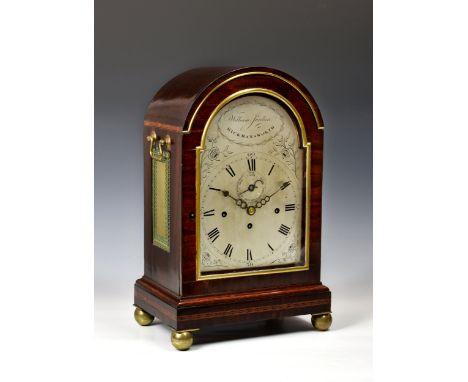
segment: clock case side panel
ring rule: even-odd
[[[144,119],[144,129],[143,133],[144,155],[144,276],[136,282],[135,291],[135,304],[142,307],[145,303],[142,299],[142,294],[136,291],[150,284],[169,294],[174,297],[181,296],[181,246],[183,233],[182,226],[182,177],[183,129],[189,113],[194,103],[213,80],[235,69],[227,67],[214,67],[193,69],[182,73],[166,83],[152,98],[148,106]],[[153,245],[152,234],[153,215],[152,208],[152,161],[149,154],[149,143],[146,138],[154,131],[158,137],[170,136],[171,141],[170,182],[171,195],[170,200],[170,214],[171,226],[170,253]],[[157,313],[148,306],[149,312]]]
[[[183,211],[197,213],[196,198],[196,149],[200,144],[206,123],[216,106],[226,98],[239,91],[248,88],[263,88],[272,90],[288,99],[300,114],[305,124],[307,140],[311,145],[310,168],[309,260],[310,264],[309,270],[296,272],[203,280],[196,280],[196,221],[189,218],[186,212],[182,217],[183,222],[182,269],[182,296],[187,298],[191,296],[238,292],[296,285],[320,285],[321,218],[322,190],[323,124],[317,105],[305,88],[293,78],[281,72],[266,68],[243,68],[231,72],[211,84],[194,104],[188,116],[184,130],[190,133],[184,134],[183,167]]]
[[[182,182],[183,177],[187,179],[193,179],[191,173],[187,171],[182,175],[184,169],[182,156],[183,152],[183,132],[189,113],[197,99],[201,97],[212,82],[235,69],[231,67],[194,68],[177,76],[168,82],[154,95],[149,104],[144,119],[143,143],[144,161],[144,275],[135,284],[134,304],[164,321],[168,325],[176,328],[176,310],[182,292],[181,271],[182,251],[181,247],[184,235],[188,233],[182,227],[182,215],[188,216],[187,210],[183,208],[182,195],[190,196],[190,181]],[[152,228],[153,221],[152,202],[152,164],[149,152],[150,147],[147,138],[154,131],[159,138],[169,135],[171,140],[170,185],[171,192],[170,211],[171,227],[170,254],[163,250],[153,245]]]
[[[181,210],[181,164],[182,141],[181,133],[161,127],[145,126],[143,135],[144,147],[144,274],[144,278],[172,293],[175,295],[180,295],[181,230],[181,222],[180,218]],[[158,138],[169,136],[171,141],[169,167],[170,165],[169,199],[170,241],[169,252],[153,244],[153,194],[152,159],[149,154],[150,144],[146,138],[154,131]]]

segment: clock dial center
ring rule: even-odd
[[[256,201],[258,199],[264,194],[265,188],[265,184],[264,179],[254,172],[250,170],[249,172],[241,176],[237,184],[237,190],[239,197],[248,202]]]

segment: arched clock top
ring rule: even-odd
[[[274,69],[262,67],[214,67],[192,69],[177,76],[164,85],[151,100],[145,116],[145,126],[162,127],[177,132],[186,134],[197,128],[204,129],[196,124],[197,119],[208,118],[212,113],[211,106],[239,91],[249,88],[262,88],[270,91],[287,100],[292,104],[301,106],[297,114],[311,113],[312,117],[305,122],[305,129],[323,129],[324,125],[320,111],[313,97],[303,85],[288,74]]]
[[[301,115],[292,103],[286,98],[278,93],[266,88],[246,88],[231,94],[220,102],[208,117],[202,134],[200,145],[201,150],[205,147],[208,130],[211,127],[214,117],[234,101],[237,101],[254,96],[261,97],[266,97],[272,100],[273,104],[278,104],[280,105],[291,114],[291,118],[297,129],[298,136],[300,140],[299,147],[307,147],[307,137],[305,125]],[[268,138],[269,135],[277,135],[275,130],[268,135],[266,131],[261,133],[259,138],[264,137]],[[262,143],[261,141],[255,141],[254,137],[252,142],[245,142],[247,146],[252,145],[258,145]],[[266,112],[272,106],[263,105]],[[245,141],[253,138],[246,134]],[[253,123],[258,121],[250,120],[249,121],[245,121],[245,123]],[[231,132],[236,132],[236,128],[232,128]],[[238,120],[235,124],[239,124]],[[263,127],[267,127],[266,123]],[[222,135],[226,136],[226,132]],[[276,114],[274,111],[272,115]]]

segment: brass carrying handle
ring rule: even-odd
[[[160,161],[168,157],[170,149],[171,144],[171,140],[168,134],[165,138],[161,138],[158,140],[157,134],[153,131],[145,138],[150,142],[149,147],[149,153],[151,158]],[[154,150],[154,146],[157,142],[158,146],[158,150]]]

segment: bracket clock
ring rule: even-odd
[[[327,330],[331,324],[331,292],[320,280],[323,137],[323,121],[317,104],[303,85],[290,76],[277,70],[261,67],[247,67],[237,68],[215,67],[189,70],[172,79],[161,88],[151,100],[144,121],[144,276],[136,281],[134,294],[135,318],[140,325],[149,325],[155,316],[173,329],[171,336],[172,343],[179,351],[190,348],[197,330],[217,325],[274,319],[289,316],[310,314],[314,329]]]

